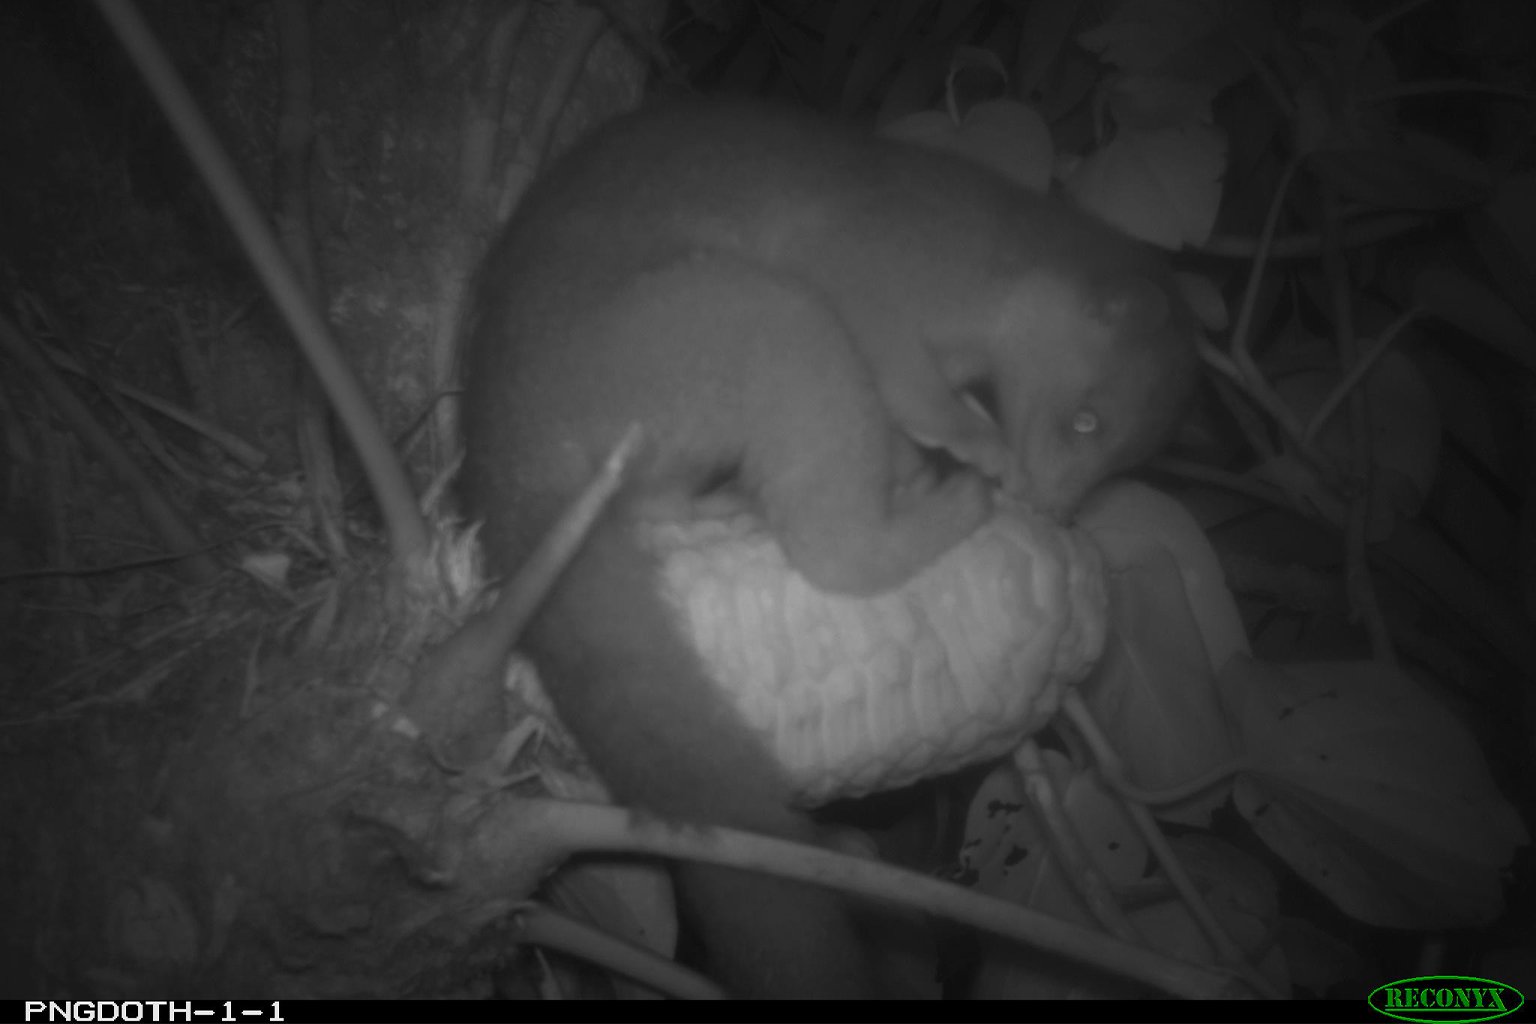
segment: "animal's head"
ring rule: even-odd
[[[1068,520],[1091,489],[1108,477],[1144,463],[1168,442],[1188,406],[1198,380],[1195,321],[1165,275],[1149,276],[1135,271],[1099,281],[1077,282],[1052,273],[1031,274],[1012,288],[1000,318],[991,328],[987,367],[976,367],[958,386],[999,425],[1015,461],[1008,488],[1037,510],[1060,520]]]

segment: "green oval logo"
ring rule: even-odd
[[[1511,986],[1493,980],[1466,976],[1443,975],[1401,979],[1379,986],[1368,997],[1369,1006],[1386,1016],[1418,1024],[1444,1024],[1451,1021],[1460,1024],[1494,1020],[1516,1011],[1525,1003],[1523,994]]]

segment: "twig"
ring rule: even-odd
[[[1224,962],[1237,970],[1248,983],[1271,998],[1280,997],[1264,977],[1254,969],[1243,952],[1216,918],[1197,886],[1169,845],[1166,838],[1145,805],[1123,798],[1122,804],[1154,854],[1157,861]],[[1088,743],[1104,773],[1121,777],[1125,775],[1123,763],[1093,718],[1080,694],[1073,690],[1063,698],[1062,710]]]
[[[129,0],[95,0],[96,5],[139,71],[206,184],[317,376],[321,379],[364,467],[387,527],[395,560],[409,570],[418,566],[429,549],[429,537],[405,473],[388,444],[359,381],[344,359],[326,324],[287,261],[263,215],[166,54]]]
[[[688,999],[722,999],[726,995],[717,985],[671,960],[541,904],[524,903],[512,914],[513,937],[523,942],[561,951],[623,975],[673,997]]]
[[[503,223],[516,208],[528,186],[543,164],[555,126],[573,90],[593,46],[608,26],[608,19],[601,10],[579,6],[574,9],[573,19],[555,66],[548,76],[536,109],[521,138],[516,155],[510,164],[497,208],[496,223]]]
[[[1077,830],[1062,808],[1035,740],[1029,737],[1015,752],[1014,761],[1023,778],[1025,790],[1036,812],[1044,823],[1051,850],[1061,864],[1063,872],[1095,918],[1106,930],[1126,942],[1144,945],[1145,941],[1117,902],[1109,882],[1098,869],[1085,847]]]
[[[501,827],[519,836],[542,836],[560,843],[561,849],[548,851],[558,859],[577,853],[600,851],[670,857],[771,874],[894,903],[955,921],[1188,998],[1240,997],[1249,991],[1229,972],[1186,963],[1057,918],[975,893],[941,880],[874,861],[729,829],[673,826],[617,807],[552,800],[507,798],[499,801],[481,820],[482,827],[496,827],[490,818],[504,818]]]

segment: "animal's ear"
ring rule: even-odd
[[[1162,286],[1144,276],[1133,276],[1105,281],[1097,291],[1091,310],[1095,317],[1111,327],[1130,324],[1146,329],[1157,329],[1169,319],[1172,307],[1170,298]]]

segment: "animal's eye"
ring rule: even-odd
[[[976,411],[994,424],[1001,423],[997,389],[991,380],[979,379],[968,383],[960,389],[961,398]]]
[[[1101,424],[1098,414],[1090,409],[1084,408],[1077,411],[1074,415],[1072,421],[1072,430],[1079,435],[1092,435],[1100,432]]]

